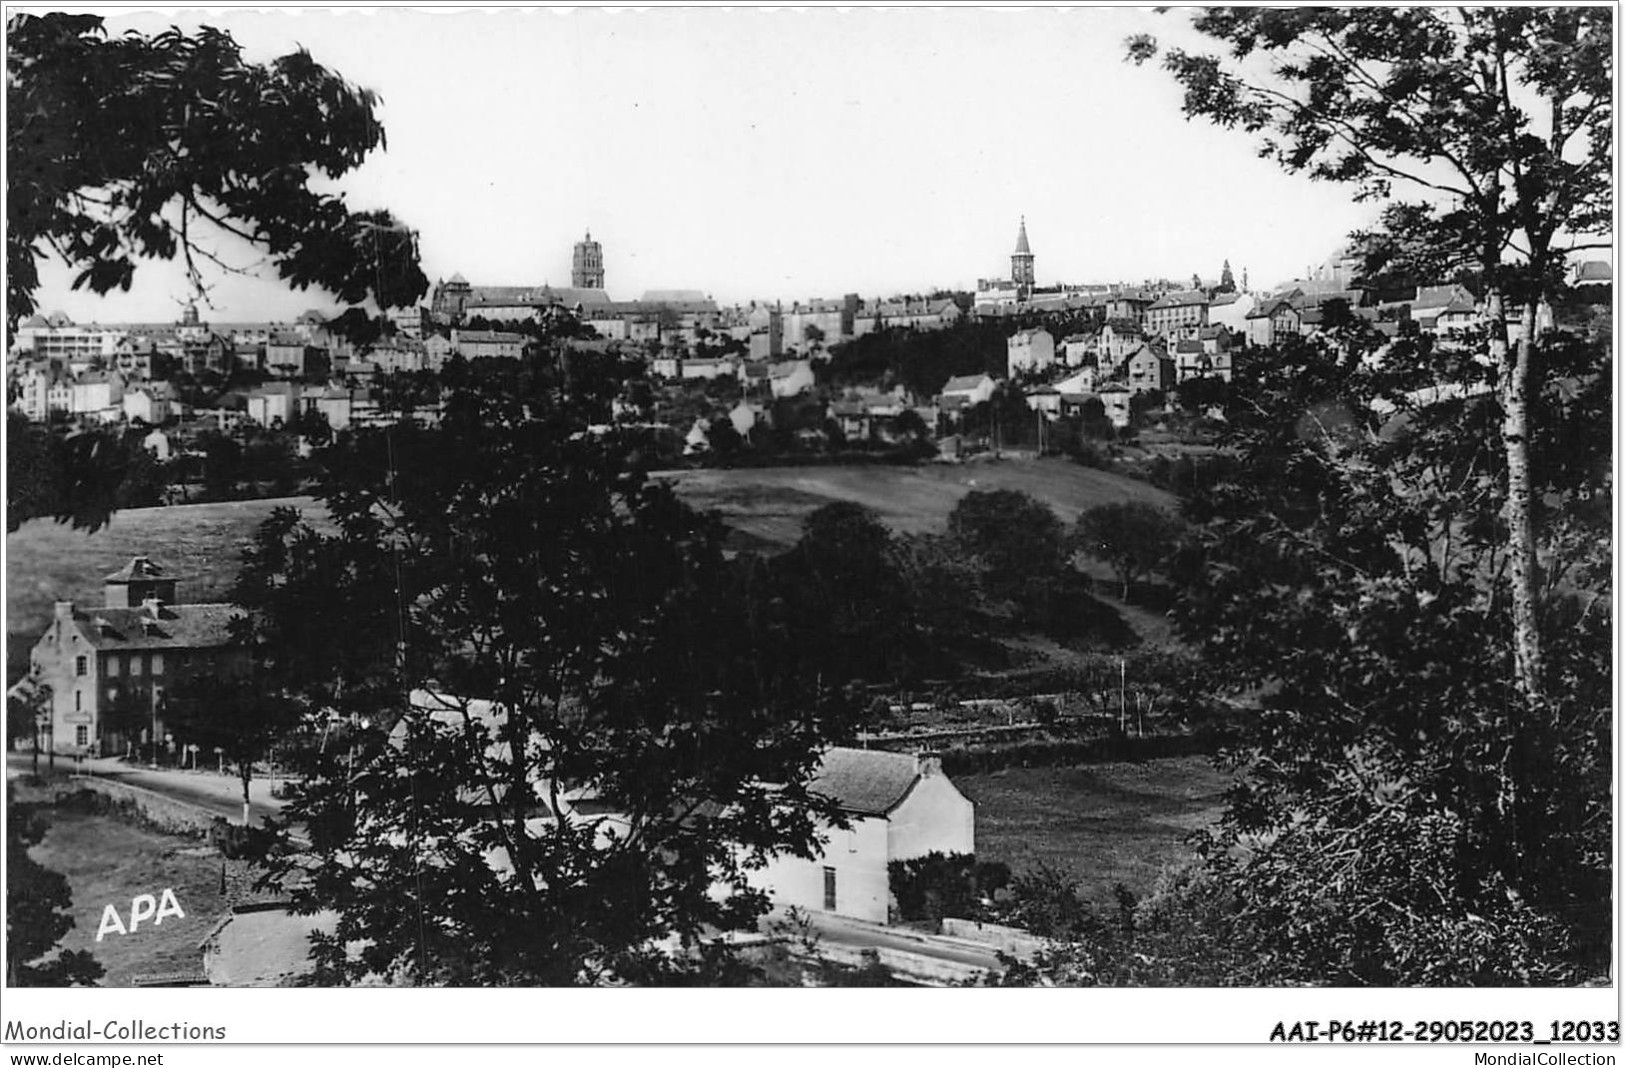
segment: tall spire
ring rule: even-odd
[[[1022,217],[1015,250],[1011,257],[1011,279],[1015,283],[1018,293],[1018,299],[1024,300],[1031,293],[1035,281],[1034,258],[1029,245],[1024,214]]]

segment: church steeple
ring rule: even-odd
[[[1034,257],[1031,251],[1025,226],[1024,214],[1021,219],[1015,250],[1011,257],[1011,275],[1020,296],[1024,298],[1031,292],[1035,282]]]

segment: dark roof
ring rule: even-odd
[[[942,393],[948,393],[958,391],[970,391],[979,387],[984,379],[991,379],[986,373],[979,373],[974,375],[964,375],[951,377],[942,388]]]
[[[1205,294],[1199,291],[1192,290],[1167,293],[1150,307],[1153,309],[1159,309],[1209,303]]]
[[[126,566],[104,577],[104,583],[121,583],[165,578],[162,568],[152,563],[147,556],[135,556]]]
[[[466,329],[458,331],[458,342],[468,342],[492,344],[503,343],[523,343],[526,337],[522,334],[487,330],[473,330]]]
[[[1026,255],[1031,254],[1027,233],[1025,229],[1024,216],[1021,220],[1016,246],[1014,252],[1018,255]]]
[[[74,618],[90,645],[100,650],[146,648],[196,648],[217,647],[233,644],[228,625],[232,619],[245,613],[241,607],[231,604],[163,605],[156,619],[144,608],[101,608],[90,610],[75,609]]]
[[[1416,296],[1412,302],[1413,310],[1437,308],[1447,308],[1463,300],[1475,301],[1473,294],[1463,286],[1453,285],[1423,286],[1418,288]]]
[[[833,748],[826,752],[809,785],[810,792],[832,799],[845,811],[862,815],[885,816],[902,802],[919,778],[918,763],[914,756],[875,750]]]

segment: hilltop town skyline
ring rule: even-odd
[[[337,184],[358,207],[388,207],[416,231],[427,277],[530,286],[569,285],[571,247],[589,228],[603,246],[608,288],[625,299],[658,289],[701,290],[723,306],[860,293],[866,298],[975,288],[978,279],[1005,273],[1019,218],[1026,216],[1041,286],[1216,277],[1225,259],[1263,288],[1296,277],[1331,254],[1372,215],[1337,189],[1288,177],[1255,156],[1247,140],[1183,121],[1166,80],[1122,62],[1124,37],[1146,29],[1176,37],[1177,21],[1119,8],[1074,12],[647,12],[358,13],[309,9],[299,12],[223,12],[206,20],[234,33],[250,58],[272,58],[300,46],[356,84],[378,91],[389,146]],[[150,263],[128,292],[99,297],[72,289],[68,272],[45,263],[39,305],[80,322],[172,322],[192,295],[177,264]],[[335,306],[324,294],[214,270],[202,312],[215,321],[291,319],[307,308]],[[109,18],[110,33],[196,22],[143,12]],[[254,270],[258,255],[223,238],[218,248],[229,263]]]

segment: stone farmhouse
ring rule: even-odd
[[[229,622],[243,610],[232,604],[175,604],[177,581],[143,555],[104,579],[104,604],[99,607],[80,606],[71,601],[57,601],[52,621],[30,652],[30,673],[11,692],[19,695],[48,686],[50,734],[46,744],[57,752],[109,755],[123,751],[127,745],[150,740],[154,728],[162,739],[163,693],[170,680],[184,675],[230,673],[247,668],[247,651],[233,642]],[[122,726],[115,710],[129,713]]]

